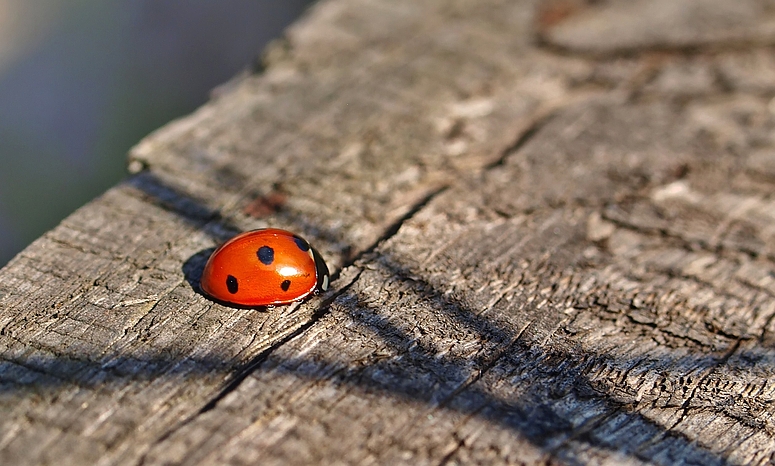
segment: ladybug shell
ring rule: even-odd
[[[249,307],[287,304],[303,299],[320,290],[328,289],[329,273],[325,263],[317,252],[302,238],[288,231],[277,229],[261,229],[242,233],[229,240],[215,250],[206,263],[200,282],[204,292],[218,301]]]

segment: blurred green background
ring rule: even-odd
[[[76,209],[125,177],[126,153],[140,138],[172,119],[190,112],[206,101],[210,90],[253,64],[263,47],[303,12],[311,0],[33,0],[0,0],[0,267],[32,241]]]

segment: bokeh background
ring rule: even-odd
[[[33,240],[58,223],[64,217],[125,177],[126,153],[140,138],[172,119],[188,113],[207,100],[210,89],[253,66],[266,43],[282,34],[284,28],[303,13],[311,0],[14,0],[0,0],[0,267]]]

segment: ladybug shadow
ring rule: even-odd
[[[201,287],[201,278],[206,263],[208,259],[217,247],[212,247],[203,250],[196,253],[186,260],[182,266],[182,270],[185,279],[191,287],[193,291],[208,300],[231,308],[246,309],[250,309],[262,312],[266,312],[272,308],[271,306],[245,306],[227,302],[216,299],[210,296],[203,291]]]

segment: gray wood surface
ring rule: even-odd
[[[767,464],[775,461],[775,125],[775,8],[765,0],[496,1],[329,0],[318,3],[264,53],[265,68],[219,87],[208,105],[146,137],[130,154],[131,177],[67,218],[0,270],[0,464]],[[266,226],[289,228],[308,238],[325,256],[335,277],[330,291],[301,305],[264,310],[235,309],[211,302],[198,292],[198,277],[211,248],[237,232]]]

